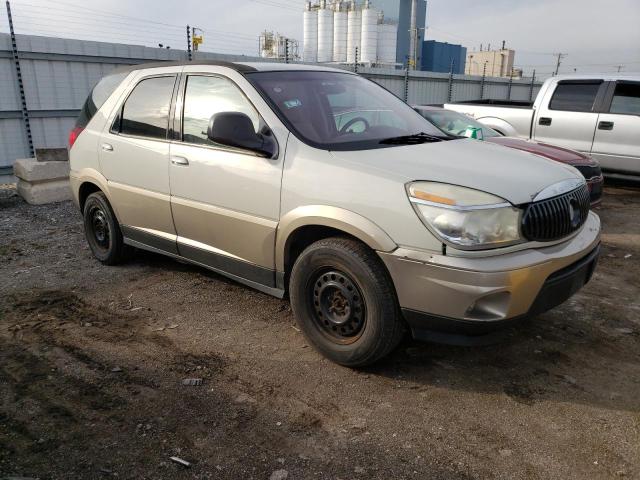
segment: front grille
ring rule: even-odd
[[[590,204],[590,198],[587,186],[583,185],[579,188],[563,195],[529,204],[525,209],[522,221],[522,233],[529,241],[553,241],[564,237],[576,231],[583,225],[587,218]]]
[[[594,177],[598,177],[602,175],[601,169],[599,165],[592,166],[586,165],[578,165],[574,167],[586,178],[584,179],[589,180]]]

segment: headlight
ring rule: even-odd
[[[447,184],[431,182],[414,182],[407,186],[409,198],[418,215],[429,229],[446,243],[450,243],[462,249],[489,249],[523,242],[520,232],[521,211],[513,207],[510,203],[499,197],[473,189]]]

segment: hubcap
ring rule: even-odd
[[[356,339],[362,331],[366,317],[364,300],[358,286],[345,274],[337,270],[332,270],[317,274],[313,284],[312,296],[316,323],[325,334],[342,343],[347,343]]]
[[[91,211],[90,215],[94,239],[99,247],[106,249],[109,247],[110,237],[109,223],[103,210],[95,206]]]

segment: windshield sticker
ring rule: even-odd
[[[284,103],[285,107],[288,109],[294,108],[302,106],[302,102],[298,99],[292,99],[290,100],[285,100]]]

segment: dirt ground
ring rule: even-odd
[[[602,257],[592,282],[565,304],[510,332],[506,342],[488,347],[460,348],[407,341],[378,366],[358,371],[331,364],[309,347],[295,325],[288,303],[239,285],[207,271],[148,253],[139,253],[130,263],[119,267],[104,267],[92,258],[84,239],[80,215],[71,203],[29,207],[6,188],[0,193],[0,475],[47,479],[450,479],[571,479],[640,478],[640,190],[608,187],[599,213],[604,224]],[[182,384],[187,377],[204,379],[200,386]],[[189,469],[170,460],[173,455],[192,463]]]

